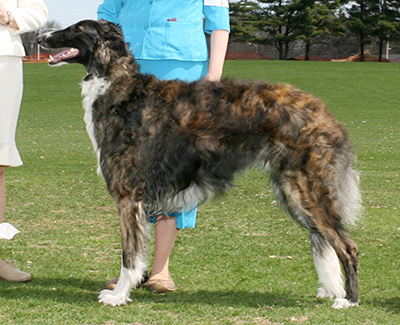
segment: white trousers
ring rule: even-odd
[[[15,167],[23,164],[15,142],[15,138],[19,113],[21,104],[23,89],[23,73],[22,60],[20,57],[6,56],[0,56],[0,166],[11,166]]]

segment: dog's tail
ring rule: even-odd
[[[345,159],[342,164],[339,160],[334,166],[336,170],[336,179],[335,183],[336,191],[336,202],[338,209],[338,213],[341,217],[344,224],[348,226],[355,225],[361,214],[362,210],[362,202],[361,193],[359,187],[359,173],[352,168],[351,164],[348,163],[350,159]],[[353,156],[351,161],[355,161],[355,156]]]

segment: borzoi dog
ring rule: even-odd
[[[272,185],[280,206],[296,221],[309,231],[312,254],[322,287],[318,293],[319,297],[336,297],[333,308],[344,308],[358,304],[358,250],[347,234],[345,226],[355,223],[361,204],[357,173],[351,168],[354,158],[346,130],[328,111],[320,100],[289,85],[272,85],[262,82],[243,82],[228,80],[217,82],[199,81],[190,83],[181,81],[160,81],[153,75],[141,73],[125,42],[121,30],[115,25],[105,21],[93,21],[85,20],[60,31],[51,32],[38,37],[39,44],[47,48],[70,48],[50,59],[50,64],[79,63],[86,67],[87,73],[81,84],[87,129],[97,155],[99,170],[117,204],[120,220],[122,247],[122,267],[117,287],[113,290],[103,290],[98,299],[105,305],[122,305],[129,301],[130,290],[140,283],[147,268],[146,255],[149,216],[159,211],[166,213],[177,211],[199,204],[231,187],[235,173],[257,165],[269,172]],[[340,262],[344,269],[346,285],[344,290]]]

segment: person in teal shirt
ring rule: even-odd
[[[98,18],[107,20],[119,24],[132,53],[140,67],[142,73],[151,73],[160,79],[169,80],[178,79],[188,81],[195,81],[203,78],[210,81],[217,81],[221,79],[228,41],[230,29],[228,0],[106,0],[98,7]],[[163,292],[172,291],[176,288],[169,271],[169,256],[178,234],[179,230],[188,227],[195,227],[197,208],[192,208],[185,211],[165,215],[161,214],[151,219],[155,222],[155,252],[151,274],[147,285],[153,292]],[[107,284],[107,289],[114,289],[117,279],[114,279]],[[208,49],[205,33],[210,34],[210,49]]]

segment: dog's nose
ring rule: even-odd
[[[40,35],[36,38],[38,43],[40,44],[45,42],[46,38],[48,38],[48,37],[51,33],[52,32],[48,32],[44,33]]]

